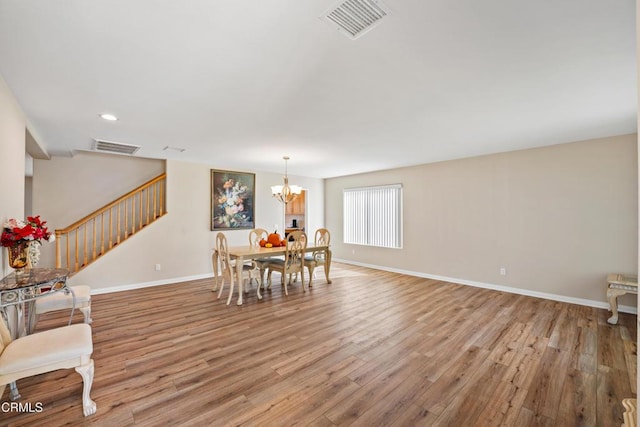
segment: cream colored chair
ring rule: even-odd
[[[226,304],[229,305],[231,301],[234,289],[234,283],[236,272],[236,267],[229,256],[227,239],[223,232],[219,232],[216,236],[216,249],[221,269],[222,283],[218,292],[218,300],[221,296],[224,288],[225,275],[228,279],[230,284],[229,296]],[[261,299],[262,297],[260,293],[260,269],[254,261],[250,261],[250,263],[244,263],[242,271],[242,279],[248,282],[252,279],[255,279],[258,283],[258,298]],[[215,263],[216,257],[214,253],[213,262]]]
[[[257,228],[250,231],[249,236],[249,242],[250,246],[256,247],[260,247],[260,242],[262,239],[267,240],[269,234],[267,230],[259,228]],[[260,280],[259,285],[264,284],[264,275],[268,262],[273,259],[267,257],[254,260],[260,269]]]
[[[304,284],[304,256],[307,244],[307,234],[301,231],[294,231],[289,234],[289,238],[287,242],[284,260],[276,259],[267,264],[268,271],[267,280],[270,288],[271,284],[271,275],[273,271],[277,271],[281,273],[281,282],[285,288],[285,294],[288,295],[288,290],[287,286],[291,281],[292,274],[300,273],[302,281],[303,291],[307,291]],[[289,277],[288,282],[284,277],[288,275]]]
[[[33,331],[38,320],[39,315],[49,312],[61,310],[67,310],[78,309],[83,315],[85,324],[92,324],[91,313],[91,287],[84,285],[71,286],[69,293],[61,291],[44,296],[36,299],[34,304],[35,310],[29,316],[29,332]],[[75,308],[74,305],[74,298],[75,300]]]
[[[94,363],[91,357],[93,350],[91,326],[83,323],[57,328],[11,340],[9,331],[3,319],[0,316],[0,399],[7,385],[23,378],[62,369],[74,368],[81,376],[83,380],[83,391],[82,395],[83,415],[88,416],[94,414],[97,409],[96,403],[90,398],[90,393],[94,375]]]
[[[312,282],[314,275],[314,269],[322,264],[324,266],[326,262],[325,255],[325,251],[315,251],[309,256],[308,254],[304,259],[304,263],[307,268],[309,272],[309,286],[312,286]],[[324,228],[320,228],[316,230],[314,238],[314,246],[330,246],[330,233],[328,229]]]

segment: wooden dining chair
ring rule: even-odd
[[[219,289],[217,299],[221,297],[224,287],[225,276],[229,280],[230,286],[229,294],[226,305],[229,305],[231,301],[234,289],[234,284],[236,272],[236,266],[232,261],[228,251],[228,245],[226,237],[221,231],[216,236],[216,246],[217,256],[220,262],[222,282]],[[260,270],[258,266],[253,260],[248,263],[244,263],[242,267],[242,276],[241,280],[249,281],[254,278],[260,286]],[[261,299],[260,290],[258,285],[258,298]],[[216,257],[214,253],[213,262],[216,262]]]
[[[289,238],[287,242],[284,259],[275,259],[267,264],[268,271],[267,276],[267,281],[270,288],[271,284],[271,275],[273,271],[278,271],[281,275],[281,282],[285,289],[285,295],[288,295],[288,285],[291,281],[292,275],[298,273],[301,275],[303,291],[307,291],[304,284],[304,257],[307,244],[307,235],[302,231],[294,231],[289,234]],[[285,280],[285,276],[289,276],[288,280]]]
[[[260,247],[260,242],[262,239],[267,240],[269,233],[266,229],[259,228],[255,228],[249,232],[249,245],[253,247]],[[254,260],[260,269],[260,281],[259,286],[264,283],[264,274],[267,269],[267,264],[275,258],[271,258],[268,257],[264,258],[260,258]]]
[[[311,255],[306,255],[304,259],[304,263],[308,270],[309,274],[309,285],[311,288],[313,278],[315,273],[314,269],[322,264],[324,266],[326,262],[325,256],[327,255],[323,249],[318,251],[314,251]],[[314,237],[314,246],[330,246],[330,233],[328,229],[324,228],[320,228],[316,230]]]

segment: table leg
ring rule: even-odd
[[[35,309],[35,301],[33,301],[29,306],[28,313],[27,328],[27,332],[29,335],[33,333],[34,328],[36,320]]]
[[[21,396],[17,387],[16,382],[11,382],[9,385],[10,390],[9,395],[10,399],[13,401],[20,400]]]
[[[258,282],[257,291],[257,296],[258,300],[261,300],[262,298],[261,291],[260,293],[260,288],[261,288],[263,284],[262,283],[262,274],[260,273],[259,272],[260,276],[260,281]]]
[[[617,324],[618,320],[618,309],[617,298],[628,293],[624,290],[618,289],[608,289],[607,293],[607,297],[609,301],[611,312],[612,310],[612,316],[606,321],[610,324]]]
[[[33,330],[35,325],[36,318],[35,309],[35,300],[34,300],[27,303],[28,305],[28,317],[26,331],[27,335],[33,334]],[[75,299],[74,301],[74,307],[75,305]],[[71,321],[71,319],[70,318],[69,325]],[[73,314],[73,310],[71,315],[72,316]]]
[[[218,287],[218,268],[219,256],[217,250],[214,249],[213,256],[213,265],[214,281],[214,285],[213,292],[217,291]]]
[[[70,316],[69,320],[68,325],[71,325],[73,318],[74,313],[76,305],[76,299],[75,292],[70,287],[66,287],[68,288],[63,292],[70,292],[72,296],[72,307]]]
[[[238,282],[238,298],[237,305],[243,305],[243,280],[242,276],[243,270],[243,265],[244,261],[242,256],[236,257],[236,278]],[[232,292],[232,290],[229,291]]]
[[[327,283],[330,284],[332,283],[329,277],[331,264],[332,254],[331,250],[327,248],[325,251],[325,263],[324,267],[326,279]]]
[[[16,310],[17,330],[17,337],[23,337],[27,335],[26,322],[24,310],[25,307],[23,303],[15,305]]]
[[[0,311],[7,327],[9,331],[12,340],[16,340],[19,336],[18,331],[17,320],[18,318],[16,308],[13,304],[9,306],[3,307]]]

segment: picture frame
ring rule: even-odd
[[[233,171],[217,170],[211,169],[211,231],[224,230],[251,229],[255,228],[255,174]]]

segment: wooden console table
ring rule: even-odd
[[[607,298],[609,302],[612,315],[607,321],[610,324],[617,324],[618,320],[618,309],[617,298],[628,293],[638,294],[638,276],[618,274],[609,274],[607,277],[608,286],[607,291]]]

